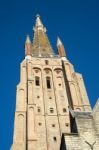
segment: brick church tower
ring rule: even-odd
[[[36,23],[34,29],[34,37],[32,43],[28,35],[25,44],[25,59],[22,61],[20,71],[20,81],[17,86],[16,99],[16,108],[15,115],[14,128],[13,143],[10,150],[93,150],[91,149],[99,150],[99,100],[97,103],[93,111],[92,111],[87,94],[84,83],[83,78],[81,74],[76,72],[75,71],[73,66],[68,59],[65,51],[64,46],[58,37],[57,44],[58,55],[55,55],[46,33],[46,29],[43,25],[39,15],[38,15],[36,19]]]

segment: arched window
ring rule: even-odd
[[[46,77],[46,82],[48,90],[49,89],[51,89],[51,86],[50,77]]]
[[[36,86],[40,86],[40,79],[37,75],[35,78],[35,84]]]

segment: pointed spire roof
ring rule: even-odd
[[[66,54],[63,43],[62,42],[58,36],[57,41],[57,46],[60,57],[66,57]]]
[[[43,25],[40,18],[40,15],[37,15],[36,22],[36,28],[41,29],[43,29]]]
[[[31,41],[29,35],[27,35],[25,43],[27,44],[31,44]]]
[[[36,21],[34,29],[34,36],[33,41],[32,54],[34,54],[39,55],[37,54],[46,55],[52,55],[53,54],[53,50],[51,46],[48,38],[46,33],[46,29],[43,24],[39,15],[36,16]]]
[[[58,36],[57,41],[57,46],[59,46],[63,45],[62,42]]]
[[[29,37],[29,35],[27,35],[25,43],[25,53],[26,57],[27,55],[31,55],[31,41]]]

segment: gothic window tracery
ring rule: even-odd
[[[60,74],[61,76],[62,72],[62,69],[61,68],[58,68],[54,69],[54,70],[57,75]]]
[[[35,69],[35,73],[38,73],[40,71],[37,69]]]
[[[35,73],[40,73],[41,71],[41,69],[37,67],[33,67],[34,74]]]
[[[45,68],[44,70],[46,74],[51,74],[51,71],[53,71],[49,68]]]
[[[44,71],[48,74],[50,72],[49,69],[47,69]]]

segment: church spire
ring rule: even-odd
[[[62,42],[58,36],[57,40],[57,44],[58,52],[60,57],[66,57],[66,53],[64,48],[64,44],[63,46]]]
[[[46,29],[43,24],[39,15],[36,16],[36,21],[34,29],[34,36],[33,41],[32,54],[35,55],[39,55],[44,56],[49,55],[53,55],[53,50],[51,46],[48,38],[46,33]]]
[[[27,35],[26,40],[26,42],[24,43],[30,44],[31,43],[29,35]]]
[[[25,43],[25,53],[26,57],[27,55],[31,55],[31,43],[29,35],[27,35]]]
[[[41,15],[37,15],[36,18],[36,22],[35,29],[44,31],[45,32],[46,31],[41,21],[40,16]]]

